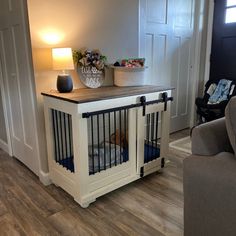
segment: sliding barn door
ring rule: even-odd
[[[195,1],[193,0],[140,0],[140,30],[141,34],[140,47],[140,54],[146,58],[148,69],[147,74],[150,84],[171,86],[175,88],[173,91],[174,102],[172,103],[171,114],[171,130],[172,132],[186,128],[190,126],[191,98],[192,89],[191,82],[191,75],[192,61],[194,49],[193,40],[194,17]]]
[[[39,170],[39,158],[37,146],[37,136],[35,116],[35,105],[34,107],[35,96],[30,54],[28,26],[26,6],[26,0],[1,0],[0,17],[0,58],[2,70],[2,80],[4,83],[7,101],[9,123],[13,155],[17,158],[38,175]]]

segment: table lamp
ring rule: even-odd
[[[66,70],[73,70],[74,68],[74,64],[72,54],[72,49],[70,48],[54,48],[52,49],[53,69],[56,70],[62,70],[63,73],[58,75],[57,80],[57,90],[61,93],[66,93],[71,92],[73,88],[73,84],[71,76],[68,74],[66,74]]]

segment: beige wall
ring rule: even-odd
[[[78,49],[82,47],[95,48],[100,49],[102,53],[108,57],[108,63],[114,63],[117,59],[127,57],[138,57],[138,40],[139,30],[138,26],[139,18],[139,0],[45,0],[28,0],[29,19],[33,52],[34,65],[38,104],[39,115],[40,143],[41,156],[46,157],[46,149],[42,97],[40,94],[43,91],[48,91],[55,88],[56,79],[58,72],[52,71],[51,66],[51,48],[56,47],[71,47],[74,49]],[[59,42],[52,44],[46,43],[43,38],[47,33],[56,33],[59,37]],[[112,70],[106,70],[106,76],[105,85],[113,85],[113,77]],[[76,71],[71,72],[73,79],[75,89],[83,86],[80,82]],[[42,162],[43,171],[47,173],[47,166]]]
[[[28,0],[28,4],[31,30],[32,40],[33,46],[37,48],[48,47],[42,40],[42,35],[46,32],[57,32],[63,36],[57,46],[70,46],[74,48],[78,48],[86,46],[92,48],[100,48],[108,57],[113,62],[117,57],[136,56],[137,54],[138,42],[138,0],[70,0],[47,0],[42,1],[36,0]]]

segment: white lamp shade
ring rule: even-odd
[[[74,64],[72,54],[72,49],[70,48],[53,48],[52,51],[53,65],[53,69],[56,70],[73,70],[74,68]]]

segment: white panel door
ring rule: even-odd
[[[171,86],[175,88],[173,92],[174,102],[172,103],[171,116],[171,132],[172,132],[186,128],[190,126],[191,98],[191,73],[193,53],[193,40],[194,16],[195,0],[140,0],[140,31],[141,35],[140,42],[140,55],[146,58],[148,67],[147,76],[150,84]]]
[[[26,2],[25,0],[1,0],[0,19],[0,59],[2,66],[2,75],[6,91],[7,91],[7,99],[8,115],[10,122],[10,131],[13,155],[21,161],[37,174],[39,171],[39,164],[37,144],[37,136],[34,105],[35,98],[34,85],[32,77],[32,65],[29,52],[29,37],[27,25]]]

